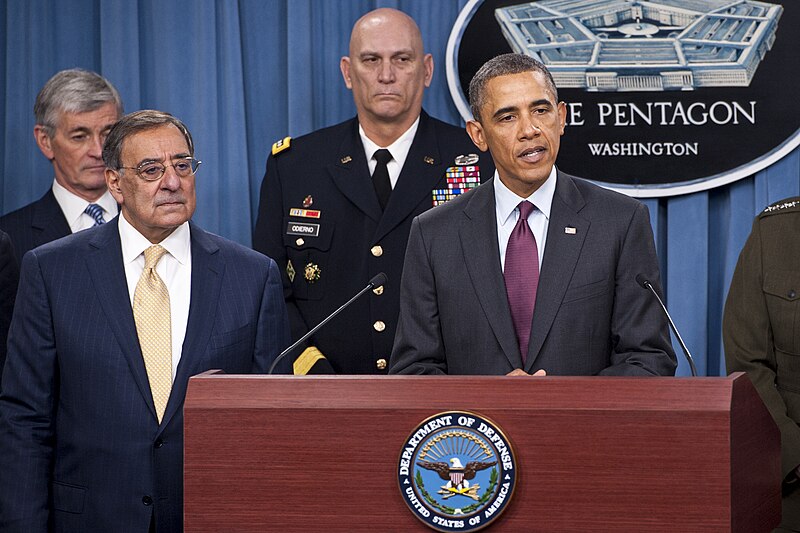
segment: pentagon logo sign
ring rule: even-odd
[[[459,531],[476,531],[489,525],[505,510],[512,497],[516,482],[516,464],[511,444],[499,428],[487,418],[472,413],[455,411],[437,414],[423,422],[411,432],[401,451],[398,466],[398,483],[404,500],[416,517],[433,529],[444,532]]]
[[[557,164],[560,169],[635,197],[669,196],[707,190],[751,175],[773,164],[800,145],[800,77],[795,74],[800,71],[800,1],[790,0],[469,0],[455,22],[447,45],[446,70],[451,95],[464,121],[472,119],[466,96],[469,82],[482,63],[500,54],[514,52],[532,56],[546,65],[555,79],[559,98],[567,104],[566,132],[561,139]]]

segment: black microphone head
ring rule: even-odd
[[[645,278],[643,274],[640,273],[636,275],[635,279],[638,284],[643,288],[645,289],[649,289],[650,281]]]
[[[385,284],[389,280],[384,272],[380,272],[371,279],[369,283],[373,288],[381,286]]]

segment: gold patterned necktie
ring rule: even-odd
[[[161,245],[152,245],[144,251],[145,267],[135,289],[133,309],[137,332],[159,424],[163,417],[172,386],[171,319],[169,294],[166,286],[154,269],[166,251]]]

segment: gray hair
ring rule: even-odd
[[[41,125],[48,136],[52,137],[58,124],[61,113],[81,113],[93,111],[110,102],[115,104],[118,115],[122,115],[124,111],[120,96],[116,89],[108,80],[96,73],[82,69],[71,69],[61,71],[51,77],[37,95],[34,107],[34,113],[37,125]]]
[[[485,92],[487,83],[492,79],[501,76],[517,74],[528,72],[539,72],[543,74],[546,80],[547,87],[553,94],[554,98],[558,103],[558,94],[556,86],[551,74],[544,64],[529,56],[515,53],[507,53],[493,58],[488,61],[476,72],[469,85],[469,100],[471,111],[475,120],[480,121],[480,111],[484,104],[486,97]]]
[[[111,129],[104,143],[102,155],[106,167],[118,171],[122,165],[121,159],[123,143],[129,137],[140,132],[157,128],[167,125],[175,125],[184,136],[191,156],[194,157],[194,147],[192,137],[187,127],[179,119],[168,113],[155,110],[141,110],[123,116]]]

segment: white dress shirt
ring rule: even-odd
[[[86,208],[90,203],[94,203],[100,206],[103,210],[103,217],[107,223],[118,214],[118,207],[116,202],[108,190],[96,201],[90,202],[72,193],[54,180],[52,188],[53,193],[64,215],[72,233],[74,233],[95,226],[95,219],[84,212]]]
[[[386,147],[381,147],[368,138],[360,123],[359,126],[359,133],[364,148],[368,163],[370,176],[374,172],[377,162],[373,157],[374,153],[379,149],[383,148],[388,149],[392,156],[392,160],[387,163],[387,167],[392,188],[394,189],[398,180],[419,125],[419,116],[407,131],[401,135],[395,142]]]
[[[169,293],[171,320],[172,361],[172,375],[173,381],[182,353],[182,348],[187,328],[191,296],[191,245],[189,224],[186,222],[177,228],[165,239],[160,243],[167,251],[156,266],[156,272],[165,284]],[[118,224],[122,247],[123,261],[131,305],[133,306],[134,293],[144,268],[145,262],[143,251],[153,244],[137,231],[127,220],[124,215],[120,215]]]
[[[506,250],[510,236],[519,218],[518,204],[526,199],[536,206],[528,218],[528,224],[536,240],[538,252],[539,267],[541,271],[553,198],[556,186],[556,169],[554,165],[550,174],[543,184],[528,198],[521,198],[505,186],[499,178],[496,170],[493,182],[496,202],[495,200],[499,250],[501,265],[504,271]]]

